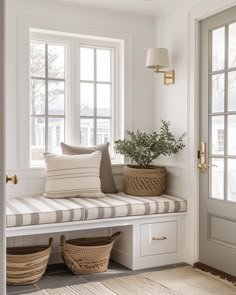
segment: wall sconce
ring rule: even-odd
[[[164,48],[150,48],[147,53],[146,66],[148,68],[155,69],[154,73],[164,73],[164,83],[165,85],[169,85],[174,84],[175,80],[174,70],[170,71],[164,71],[159,69],[170,67],[169,66],[169,57],[168,50]]]

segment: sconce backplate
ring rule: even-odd
[[[170,85],[175,83],[175,74],[174,70],[172,71],[166,71],[164,74],[164,84],[166,85]]]

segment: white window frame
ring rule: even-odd
[[[111,72],[113,72],[112,82],[114,86],[112,96],[113,96],[111,108],[113,109],[111,114],[113,130],[111,134],[110,150],[113,151],[113,143],[116,139],[123,138],[124,134],[124,96],[122,88],[123,86],[122,77],[124,77],[122,70],[124,68],[122,56],[123,48],[123,41],[119,39],[115,40],[116,39],[93,38],[86,36],[67,36],[67,34],[54,34],[35,31],[31,29],[29,41],[29,45],[32,40],[57,44],[63,44],[65,47],[65,110],[65,142],[69,144],[76,145],[80,145],[80,99],[78,99],[80,96],[80,46],[88,46],[106,48],[112,48],[113,53],[114,67]],[[43,167],[41,166],[31,166],[30,155],[31,142],[29,137],[27,141],[24,142],[25,147],[22,149],[22,153],[28,151],[28,155],[22,155],[22,159],[27,159],[27,167]],[[111,153],[112,158],[111,159],[113,164],[123,164],[123,157],[114,153]],[[29,123],[31,118],[30,108],[31,98],[29,92]],[[31,76],[29,67],[29,81],[30,83]],[[28,125],[29,131],[30,135],[30,125]]]

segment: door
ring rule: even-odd
[[[199,256],[200,262],[232,275],[236,277],[236,7],[235,7],[204,20],[200,24],[200,39],[201,43],[200,50],[201,55],[200,66],[200,161],[200,212]]]
[[[4,190],[5,184],[5,178],[4,147],[5,143],[4,136],[4,55],[4,14],[4,1],[0,0],[0,294],[5,294],[5,194]]]

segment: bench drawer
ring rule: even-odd
[[[169,222],[163,222],[147,224],[142,224],[140,230],[141,228],[141,256],[155,255],[160,254],[168,253],[177,252],[178,248],[177,237],[178,226],[177,221],[171,221]]]

